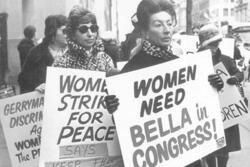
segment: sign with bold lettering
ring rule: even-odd
[[[223,123],[221,119],[218,92],[208,83],[208,75],[214,72],[212,61],[211,52],[205,51],[168,62],[147,68],[110,77],[107,78],[107,83],[110,94],[115,94],[119,99],[120,105],[118,109],[114,114],[117,130],[122,152],[124,162],[126,167],[150,166],[165,167],[167,166],[176,167],[184,166],[212,152],[225,146],[225,141]]]
[[[41,135],[43,114],[44,96],[37,92],[32,92],[26,94],[15,96],[8,98],[0,100],[0,110],[3,112],[0,112],[0,116],[9,153],[12,165],[16,167],[31,167],[38,166],[39,160],[40,151]]]
[[[47,70],[46,86],[45,93],[45,101],[41,152],[39,167],[47,167],[62,166],[66,167],[77,166],[100,167],[108,165],[116,167],[117,166],[122,165],[122,159],[116,133],[116,129],[111,116],[106,109],[104,99],[107,94],[105,76],[105,72],[98,72],[72,69],[49,67]]]
[[[224,65],[220,63],[215,66],[215,69],[216,73],[220,75],[223,80],[224,84],[224,86],[220,92],[219,90],[219,95],[221,107],[221,113],[224,126],[225,129],[248,119],[250,119],[250,114],[248,110],[248,108],[245,103],[239,92],[238,88],[236,86],[227,84],[227,81],[230,76]]]

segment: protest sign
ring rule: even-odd
[[[129,62],[127,61],[120,61],[122,62],[117,62],[117,68],[118,70],[122,70],[124,66]]]
[[[41,154],[39,163],[39,167],[47,167],[62,166],[66,167],[77,166],[81,167],[84,166],[92,167],[105,166],[120,166],[122,159],[116,133],[116,129],[111,116],[106,109],[104,99],[107,94],[106,88],[105,73],[101,72],[61,68],[49,67],[47,70],[47,76],[46,81],[44,114],[41,150]]]
[[[190,35],[181,35],[181,39],[180,43],[181,47],[184,51],[184,54],[193,54],[197,52],[199,45],[199,40],[198,36]]]
[[[106,78],[109,92],[116,95],[119,99],[120,104],[118,109],[114,114],[119,140],[123,157],[124,163],[126,167],[152,166],[163,167],[169,166],[176,167],[184,166],[212,152],[225,146],[225,141],[223,124],[221,119],[218,92],[208,83],[208,75],[214,73],[211,52],[205,51],[168,62],[147,68]]]
[[[12,166],[17,167],[31,167],[38,166],[39,160],[40,150],[42,121],[43,117],[43,113],[44,99],[43,95],[42,95],[37,92],[29,93],[8,98],[0,100],[0,108],[2,112],[0,114],[1,121],[3,128],[6,141],[12,165]]]
[[[219,47],[221,51],[222,54],[228,56],[232,58],[234,58],[234,46],[235,48],[234,39],[232,38],[223,38],[219,45]]]
[[[231,77],[230,76],[224,65],[221,62],[214,67],[216,72],[216,73],[220,75],[224,83],[224,86],[220,92],[219,90],[219,96],[221,108],[221,113],[224,126],[225,129],[244,121],[250,118],[250,114],[246,105],[243,99],[240,94],[238,89],[235,85],[231,85],[227,84],[227,79]]]

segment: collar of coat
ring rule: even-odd
[[[178,56],[174,55],[171,50],[171,46],[170,46],[167,48],[166,49],[158,46],[154,44],[147,40],[144,40],[142,47],[142,50],[151,56],[155,57],[162,58],[169,61],[170,60],[172,60],[178,58]]]
[[[70,52],[74,55],[78,57],[88,57],[90,55],[94,55],[99,52],[103,52],[104,51],[104,47],[103,42],[99,39],[97,39],[93,46],[92,46],[90,50],[88,50],[82,46],[76,41],[70,38],[65,39],[67,40],[68,48]]]

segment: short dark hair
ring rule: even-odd
[[[62,26],[66,25],[67,21],[67,20],[66,16],[62,15],[49,15],[45,20],[45,30],[44,32],[46,41],[48,42],[52,42],[53,37],[56,35],[57,29],[61,27]]]
[[[73,34],[77,29],[77,27],[81,24],[88,23],[97,24],[96,16],[91,12],[89,10],[85,9],[82,7],[78,5],[77,5],[73,7],[70,12],[68,18],[67,30],[67,34],[69,37],[73,35]]]
[[[30,25],[25,27],[23,32],[25,37],[29,39],[31,39],[35,36],[36,28],[34,26]]]
[[[176,15],[173,4],[167,0],[142,0],[138,6],[137,8],[137,12],[138,26],[142,29],[146,29],[148,28],[149,20],[150,16],[156,13],[163,11],[167,12],[172,18],[172,19],[176,25],[177,22]]]

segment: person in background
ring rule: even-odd
[[[30,25],[25,27],[23,33],[25,38],[21,40],[17,47],[18,51],[19,51],[20,61],[21,69],[27,56],[31,48],[33,48],[35,45],[36,44],[35,39],[36,28],[34,26]]]
[[[174,60],[179,58],[178,56],[172,53],[172,48],[171,46],[173,29],[177,22],[176,18],[176,14],[173,5],[169,1],[163,0],[143,0],[138,4],[137,10],[138,26],[142,34],[144,34],[144,39],[141,50],[135,55],[129,61],[121,71],[121,73],[132,71],[149,67],[155,65]],[[118,109],[119,103],[119,99],[114,95],[106,96],[105,100],[109,113],[114,113]],[[208,75],[208,80],[212,86],[219,90],[223,87],[223,82],[221,78],[216,74]],[[189,167],[201,167],[202,165],[200,160],[197,161],[187,166]]]
[[[199,26],[197,25],[193,27],[192,30],[192,34],[194,35],[198,35],[199,31]]]
[[[21,72],[18,77],[18,81],[20,86],[21,93],[24,93],[34,91],[38,86],[44,87],[44,83],[46,78],[46,70],[47,66],[51,66],[55,59],[63,55],[67,49],[65,29],[67,20],[65,16],[61,15],[51,15],[46,18],[45,23],[45,29],[44,33],[45,37],[43,39],[42,43],[34,47],[29,53],[24,63],[23,68]]]
[[[104,47],[104,52],[108,54],[112,59],[115,67],[117,67],[117,61],[121,59],[121,50],[120,46],[119,46],[115,36],[116,35],[109,31],[108,31],[101,33],[101,37]]]
[[[243,80],[243,73],[239,71],[233,59],[227,56],[221,54],[221,52],[218,46],[219,46],[220,41],[222,40],[222,36],[216,26],[212,24],[210,24],[202,27],[199,32],[199,38],[201,46],[200,47],[198,51],[209,49],[212,53],[212,57],[213,65],[215,65],[221,62],[222,62],[225,67],[231,76],[227,81],[228,84],[232,85],[236,85]],[[237,151],[240,150],[240,140],[238,124],[225,130],[225,134],[227,146],[211,154],[206,157],[207,161],[208,167],[226,167],[227,162],[229,157],[229,152],[233,151]],[[216,75],[212,76],[216,79],[220,79],[218,75]],[[219,84],[221,88],[223,87],[223,83],[219,82],[221,83]],[[217,165],[216,162],[216,158],[217,160]]]
[[[58,57],[53,64],[54,67],[61,67],[68,68],[81,69],[95,71],[101,71],[105,72],[110,73],[117,71],[114,67],[113,61],[112,61],[111,57],[104,52],[104,46],[101,39],[99,37],[98,28],[96,17],[93,13],[85,9],[80,6],[74,6],[70,12],[68,18],[68,23],[66,28],[67,32],[67,41],[68,49],[66,53],[62,57]]]

